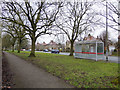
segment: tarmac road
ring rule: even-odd
[[[15,86],[12,88],[72,88],[74,87],[68,84],[64,81],[60,79],[59,78],[54,76],[49,73],[46,72],[42,69],[24,60],[19,58],[19,57],[13,55],[6,52],[4,52],[5,54],[5,56],[8,62],[10,69],[14,74],[13,79],[14,84],[15,82]]]

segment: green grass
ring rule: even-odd
[[[68,83],[78,88],[118,88],[118,83],[117,84],[113,82],[118,82],[118,65],[117,63],[107,63],[103,61],[97,61],[97,62],[93,60],[77,59],[76,59],[73,57],[68,56],[64,55],[54,54],[48,53],[44,53],[36,52],[36,57],[31,58],[29,57],[28,56],[30,52],[22,51],[19,55],[17,52],[13,52],[15,53],[9,51],[9,53],[12,53],[28,61],[29,61],[42,68],[54,75],[64,80]]]
[[[120,56],[120,54],[117,53],[119,52],[112,52],[112,56]]]

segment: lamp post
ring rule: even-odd
[[[106,61],[108,61],[108,14],[107,3],[108,3],[107,0],[106,1],[106,45],[105,43],[106,47],[105,45],[106,49]]]
[[[120,55],[120,1],[118,1],[118,13],[119,11],[118,18],[118,55]],[[118,58],[119,59],[118,62],[120,62],[120,59]],[[119,79],[120,79],[120,78],[119,77]]]
[[[0,18],[0,60],[2,56],[2,39],[1,39],[2,27],[1,28],[2,24],[2,20]],[[0,15],[2,13],[1,10],[1,8],[0,9]],[[1,6],[1,2],[0,1],[0,6]]]

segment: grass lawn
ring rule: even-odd
[[[36,52],[36,57],[32,58],[28,57],[28,56],[30,52],[24,51],[23,51],[19,54],[16,52],[15,51],[14,54],[26,60],[31,62],[44,69],[48,72],[49,72],[54,75],[64,80],[68,83],[78,88],[118,88],[118,78],[117,80],[118,74],[118,64],[116,63],[107,63],[103,61],[97,61],[97,62],[93,60],[77,59],[74,58],[74,57],[63,55],[47,53],[44,53]],[[7,52],[12,53],[14,52],[9,51]]]
[[[120,51],[118,55],[118,52],[112,52],[112,56],[120,56]]]

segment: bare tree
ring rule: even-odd
[[[106,31],[104,31],[102,32],[101,33],[98,37],[103,43],[104,41],[104,47],[106,52],[106,42],[105,44],[106,40]],[[107,41],[108,45],[107,44],[107,49],[109,52],[109,45],[112,45],[113,43],[110,39],[110,33],[108,31],[108,36],[109,36]]]
[[[14,53],[14,46],[17,39],[18,41],[18,45],[19,45],[18,49],[18,53],[20,53],[21,47],[21,45],[22,41],[27,33],[26,32],[21,26],[14,23],[8,22],[4,22],[3,26],[4,28],[3,32],[5,32],[9,34],[10,36],[11,34],[12,40],[12,50]]]
[[[120,55],[120,1],[118,0],[118,3],[116,5],[112,3],[108,3],[108,8],[114,15],[109,14],[109,16],[110,18],[108,18],[111,21],[113,22],[113,25],[108,25],[109,27],[113,28],[113,29],[118,31],[118,54]],[[115,17],[115,16],[117,16]],[[117,18],[116,18],[117,17]]]
[[[11,48],[11,41],[12,43],[11,36],[8,34],[4,34],[2,38],[2,49],[7,50]]]
[[[95,15],[94,16],[92,10],[90,11],[91,8],[94,3],[92,2],[88,3],[90,2],[87,2],[87,0],[83,2],[82,1],[76,2],[66,2],[63,8],[61,9],[60,14],[61,18],[60,16],[58,20],[56,23],[57,27],[61,30],[62,30],[64,34],[66,34],[71,44],[70,55],[71,56],[73,56],[73,46],[75,41],[78,37],[81,34],[85,31],[92,29],[90,27],[90,26],[93,22],[91,21],[94,19]],[[94,22],[96,22],[95,20]]]
[[[111,12],[111,13],[107,15],[109,15],[108,20],[109,20],[115,23],[115,25],[110,25],[108,26],[116,30],[120,31],[118,28],[119,27],[115,28],[114,26],[120,26],[120,21],[118,20],[120,17],[120,10],[118,8],[119,5],[116,3],[114,4],[110,2],[108,4],[108,8]],[[119,2],[118,1],[118,3],[119,3]],[[114,14],[111,14],[112,13]],[[115,16],[116,16],[116,17],[115,18]]]
[[[3,30],[2,28],[2,32],[6,32],[7,33],[11,36],[12,42],[11,41],[12,49],[13,53],[14,52],[14,48],[15,44],[17,38],[15,32],[11,31],[14,29],[12,28],[11,27],[8,23],[9,22],[5,22],[2,24]]]
[[[107,20],[111,22],[112,23],[108,24],[108,28],[109,27],[117,31],[118,31],[118,36],[119,34],[118,39],[118,47],[120,44],[120,38],[119,40],[120,34],[120,1],[119,0],[117,1],[115,2],[117,3],[113,2],[109,2],[107,3],[107,7],[109,11],[107,19],[109,19]],[[99,15],[101,15],[105,17],[107,17],[105,15],[101,14]],[[120,51],[120,46],[118,49],[119,53]],[[104,6],[106,6],[105,4]]]
[[[108,27],[109,27],[115,30],[120,31],[118,27],[119,25],[120,27],[120,20],[119,22],[120,17],[119,19],[120,15],[120,11],[118,7],[119,7],[119,2],[115,1],[114,3],[114,1],[110,2],[111,1],[107,2],[107,7],[108,10],[107,15],[109,16],[106,17],[105,13],[97,13],[100,15],[106,18],[107,18],[107,19],[109,22]],[[100,25],[105,26],[105,23],[103,22],[101,22]],[[105,4],[102,2],[103,7],[106,7],[106,4]],[[105,1],[106,0],[104,0],[104,1]],[[104,12],[105,12],[105,11],[104,10]]]
[[[11,16],[6,16],[8,15],[4,14],[4,17],[1,18],[4,19],[10,22],[16,23],[17,24],[23,27],[23,29],[27,31],[29,36],[30,36],[32,43],[31,52],[29,56],[31,57],[35,57],[35,43],[38,37],[45,34],[51,34],[51,32],[49,32],[49,30],[52,26],[52,25],[56,18],[59,11],[59,9],[61,6],[61,2],[55,3],[57,2],[52,3],[48,3],[43,0],[39,0],[41,1],[33,3],[29,2],[25,2],[24,0],[24,3],[20,3],[19,1],[19,3],[15,1],[11,2],[6,2],[4,3],[6,12],[7,13],[11,14],[9,15]]]

